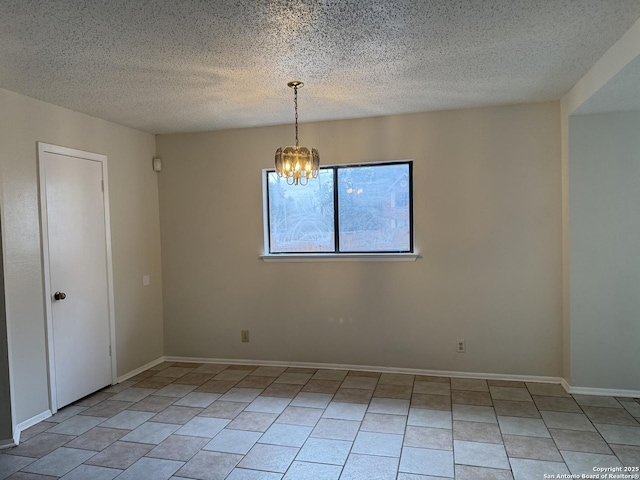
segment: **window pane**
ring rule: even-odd
[[[304,186],[297,186],[287,185],[286,180],[277,176],[275,172],[268,172],[270,247],[270,253],[331,252],[335,252],[334,227],[333,174],[331,170],[321,169],[318,178],[309,180],[308,184]]]
[[[367,167],[338,168],[339,236],[340,252],[410,252],[410,176],[408,163],[396,165],[382,165]]]

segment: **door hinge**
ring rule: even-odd
[[[112,354],[112,348],[110,344],[109,346],[109,355],[111,358]]]

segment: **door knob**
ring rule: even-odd
[[[54,295],[55,300],[63,300],[66,298],[66,294],[62,292],[56,292]]]

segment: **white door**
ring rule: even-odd
[[[52,405],[54,411],[112,383],[111,338],[110,316],[108,239],[105,218],[105,198],[103,190],[103,161],[79,156],[82,152],[68,150],[72,155],[57,153],[42,147],[39,160],[40,169],[43,230],[45,261],[48,265],[48,285],[46,289],[50,318],[48,336]]]

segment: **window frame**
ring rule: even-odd
[[[263,203],[263,213],[264,253],[259,257],[264,261],[320,261],[324,260],[337,261],[344,260],[387,261],[415,261],[419,256],[415,249],[414,233],[413,184],[413,159],[401,160],[322,165],[320,170],[332,170],[334,217],[334,252],[270,252],[271,235],[270,228],[270,211],[268,181],[268,174],[275,172],[274,168],[262,169]],[[409,213],[409,251],[392,250],[363,252],[340,251],[338,171],[342,169],[375,167],[390,165],[408,165],[409,185],[408,205]],[[297,188],[305,188],[303,185]]]

